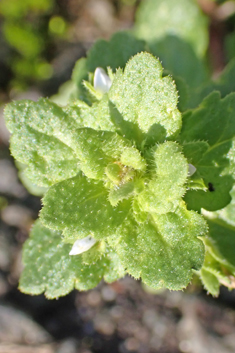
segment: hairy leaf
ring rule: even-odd
[[[145,134],[145,139],[152,144],[158,141],[164,141],[165,138],[172,138],[177,135],[181,126],[181,115],[177,108],[178,97],[175,85],[170,77],[162,77],[162,67],[159,61],[150,54],[145,53],[141,53],[132,58],[127,64],[124,71],[119,70],[116,74],[109,93],[110,100],[116,107],[124,120],[138,125],[140,132]],[[140,138],[136,135],[136,141]]]
[[[57,231],[53,231],[43,226],[37,221],[32,230],[31,234],[24,247],[23,256],[24,269],[20,281],[20,290],[25,293],[34,294],[40,294],[44,292],[47,298],[51,299],[66,295],[75,288],[81,290],[87,290],[96,286],[104,276],[113,276],[113,272],[116,271],[116,280],[120,272],[116,257],[113,264],[111,255],[102,257],[98,260],[88,265],[84,264],[81,256],[69,256],[70,245],[61,242],[61,233]]]
[[[47,187],[40,216],[41,223],[37,222],[25,246],[24,257],[25,268],[21,281],[22,291],[35,294],[45,292],[49,298],[64,295],[75,287],[82,290],[92,288],[103,278],[109,282],[113,281],[127,273],[137,278],[141,277],[144,283],[154,288],[184,289],[190,281],[194,271],[200,271],[204,260],[204,249],[206,245],[219,268],[223,265],[214,255],[215,251],[201,237],[207,234],[207,226],[203,216],[186,209],[183,196],[191,208],[198,210],[208,204],[214,209],[219,207],[229,195],[230,188],[225,182],[229,177],[233,183],[235,153],[233,138],[235,133],[232,120],[233,94],[223,100],[216,94],[209,96],[197,110],[185,112],[181,135],[181,114],[177,108],[178,95],[174,82],[170,77],[162,76],[162,67],[158,59],[147,53],[140,53],[130,59],[124,70],[118,69],[115,74],[108,70],[112,84],[110,90],[102,95],[96,94],[90,102],[75,101],[62,108],[46,99],[42,99],[37,102],[25,101],[12,103],[6,107],[7,124],[12,134],[11,147],[13,155],[26,167],[25,174],[33,183]],[[93,94],[96,88],[88,82],[86,86]],[[214,269],[208,265],[203,271],[214,273]],[[208,194],[213,193],[215,188],[216,200],[208,198]],[[220,282],[225,279],[216,267]],[[201,197],[190,197],[192,191]],[[226,117],[225,128],[221,116]],[[210,126],[213,133],[205,133]]]
[[[118,161],[121,157],[121,155],[126,148],[130,148],[131,144],[129,140],[123,138],[116,133],[112,132],[104,131],[98,131],[88,128],[82,128],[77,130],[74,134],[74,139],[76,140],[76,144],[74,147],[75,152],[80,161],[80,165],[81,169],[85,175],[89,178],[98,179],[105,179],[105,168],[109,163]]]
[[[204,247],[202,241],[196,237],[206,234],[207,228],[206,224],[202,217],[193,211],[188,211],[182,206],[174,213],[168,213],[164,215],[155,215],[142,225],[138,225],[135,221],[130,218],[124,222],[118,230],[119,239],[115,236],[108,239],[110,243],[116,250],[124,266],[130,274],[136,278],[141,277],[142,281],[153,288],[160,288],[165,287],[174,290],[184,289],[190,281],[193,273],[193,269],[200,269],[204,259]]]
[[[27,166],[25,173],[30,180],[37,185],[46,187],[52,185],[57,182],[71,177],[76,175],[80,170],[78,158],[71,148],[73,144],[73,134],[76,128],[76,122],[68,118],[61,108],[45,99],[41,99],[37,102],[27,100],[10,103],[5,110],[5,117],[8,128],[12,134],[11,139],[11,152],[16,159]]]
[[[128,215],[130,207],[130,202],[126,200],[121,203],[116,207],[112,207],[108,199],[108,190],[104,187],[102,182],[95,182],[80,175],[78,176],[56,184],[49,189],[43,199],[44,206],[40,215],[43,223],[50,228],[54,229],[63,230],[65,235],[68,236],[70,242],[74,242],[77,238],[83,238],[90,234],[95,238],[100,239],[107,237],[111,233],[121,224]]]
[[[166,142],[166,143],[159,145],[153,153],[153,162],[155,165],[155,172],[152,178],[143,191],[138,196],[139,205],[142,210],[146,212],[163,214],[169,212],[174,212],[178,205],[186,190],[184,185],[188,175],[188,165],[187,161],[182,154],[180,146],[173,142]]]

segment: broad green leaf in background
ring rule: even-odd
[[[205,64],[202,59],[197,56],[194,51],[192,46],[188,42],[181,38],[175,35],[169,34],[165,36],[165,37],[152,42],[149,44],[150,52],[154,55],[159,58],[164,68],[174,76],[172,77],[180,77],[185,80],[185,81],[189,89],[197,89],[208,81],[209,77]]]
[[[110,41],[106,41],[102,39],[96,42],[88,52],[87,57],[87,67],[89,72],[94,72],[97,67],[101,67],[106,68],[109,66],[114,72],[116,68],[122,67],[121,68],[125,67],[126,64],[130,58],[136,54],[145,50],[145,41],[136,39],[131,33],[124,31],[116,33],[111,37]]]
[[[206,98],[198,108],[194,110],[186,112],[183,117],[183,123],[180,140],[183,144],[188,142],[201,140],[206,142],[209,146],[203,155],[201,159],[194,164],[198,172],[203,179],[205,184],[208,188],[207,192],[200,190],[189,190],[185,196],[185,201],[190,209],[200,210],[202,208],[212,211],[225,207],[231,200],[229,192],[233,186],[234,180],[233,174],[234,166],[234,147],[235,125],[234,115],[235,103],[235,94],[231,94],[223,99],[220,98],[219,92],[214,92]]]
[[[178,92],[179,97],[178,108],[182,113],[185,109],[186,109],[188,100],[189,100],[189,88],[185,81],[182,77],[174,75],[173,74],[173,78],[175,82]],[[172,73],[167,71],[165,71],[167,75],[172,75]]]
[[[207,20],[206,16],[202,14],[201,10],[195,0],[145,0],[140,5],[137,12],[134,30],[138,38],[145,39],[149,44],[168,35],[173,35],[178,37],[188,43],[190,43],[196,54],[200,57],[204,55],[207,49],[208,43],[208,37]]]
[[[141,277],[142,281],[146,284],[156,289],[164,287],[173,290],[177,290],[185,288],[190,281],[193,273],[193,269],[200,269],[204,259],[204,247],[202,241],[196,237],[203,235],[207,232],[207,227],[203,217],[192,211],[187,211],[182,204],[175,213],[168,213],[164,215],[156,215],[140,226],[130,217],[122,224],[118,230],[119,238],[115,236],[108,239],[110,245],[114,247],[128,273],[137,278]]]
[[[110,42],[102,39],[97,41],[87,53],[87,59],[83,58],[78,60],[74,68],[72,78],[78,88],[77,94],[79,99],[87,100],[87,92],[81,82],[88,79],[88,74],[89,72],[93,73],[97,67],[101,67],[106,70],[109,66],[114,72],[118,67],[124,68],[128,60],[134,55],[145,50],[145,42],[137,39],[130,33],[124,31],[116,33],[111,37]]]
[[[31,234],[24,247],[23,256],[24,269],[20,281],[19,287],[22,292],[37,295],[44,292],[47,298],[51,299],[66,295],[75,288],[81,290],[87,290],[96,286],[105,275],[108,280],[115,280],[124,274],[124,272],[115,254],[113,264],[112,261],[112,253],[105,255],[98,260],[88,265],[84,264],[82,260],[82,256],[70,256],[68,255],[71,248],[70,244],[66,244],[61,241],[61,233],[57,231],[53,231],[44,227],[38,220],[32,229]]]
[[[227,65],[216,80],[210,80],[201,86],[199,86],[189,98],[189,99],[186,105],[189,109],[197,107],[205,97],[215,90],[220,92],[221,93],[221,97],[223,98],[230,93],[235,91],[235,59],[232,59]]]

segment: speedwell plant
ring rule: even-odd
[[[24,293],[37,294],[44,292],[49,299],[65,295],[74,289],[87,290],[96,286],[102,279],[110,283],[128,274],[155,289],[166,288],[173,290],[182,290],[189,284],[194,274],[199,276],[207,290],[214,295],[218,295],[220,283],[230,288],[234,286],[235,265],[233,244],[234,240],[233,203],[231,196],[235,174],[235,92],[222,99],[219,92],[213,91],[195,108],[181,113],[178,108],[178,91],[172,77],[164,75],[160,61],[150,53],[143,51],[135,55],[129,54],[129,59],[124,68],[115,70],[97,67],[80,88],[79,100],[76,96],[63,106],[44,98],[36,102],[27,100],[12,102],[5,107],[5,115],[7,126],[11,133],[11,153],[23,168],[24,177],[32,184],[42,187],[45,192],[42,210],[24,246],[23,256],[24,268],[20,281],[20,288]],[[136,40],[134,51],[141,50],[143,43]],[[74,75],[84,67],[85,61],[80,61]]]

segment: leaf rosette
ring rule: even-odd
[[[89,82],[84,85],[95,98],[91,106],[77,99],[63,108],[47,99],[41,99],[37,102],[23,101],[10,103],[5,110],[7,125],[11,133],[11,151],[14,157],[25,166],[24,173],[33,184],[47,188],[40,217],[24,247],[24,269],[20,284],[21,291],[36,294],[43,292],[50,298],[64,295],[74,288],[84,290],[96,286],[102,278],[110,283],[127,273],[153,287],[177,290],[185,288],[191,280],[194,272],[200,270],[203,264],[205,248],[202,238],[207,234],[207,224],[203,216],[197,212],[211,202],[213,208],[220,208],[229,202],[228,196],[221,204],[216,193],[214,201],[208,188],[209,178],[213,177],[217,186],[220,182],[220,178],[228,180],[225,189],[228,194],[233,176],[225,161],[222,168],[225,173],[221,176],[219,166],[208,162],[212,150],[216,150],[216,160],[219,164],[228,148],[226,135],[220,138],[221,143],[211,140],[201,133],[202,127],[191,129],[196,123],[195,112],[185,113],[182,126],[182,117],[177,107],[178,95],[174,81],[169,76],[163,77],[160,61],[148,53],[142,52],[129,59],[124,70],[119,68],[115,73],[108,70],[109,75],[99,69],[94,88]],[[217,105],[223,104],[218,96],[212,96]],[[199,110],[208,109],[206,100]],[[109,87],[106,91],[103,86],[106,82]],[[202,167],[202,163],[208,163],[208,168]],[[191,194],[197,195],[193,202]]]

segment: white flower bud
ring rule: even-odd
[[[188,164],[188,175],[189,177],[193,175],[196,171],[195,165],[194,167],[192,164]]]
[[[93,238],[93,237],[89,235],[90,236],[84,237],[86,238],[76,240],[69,254],[70,255],[77,255],[82,253],[90,249],[97,241],[97,240]]]
[[[111,86],[112,82],[108,75],[106,74],[105,70],[99,67],[95,69],[94,76],[94,88],[101,93],[103,93],[103,94],[108,92]]]

